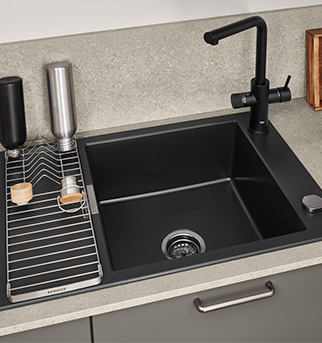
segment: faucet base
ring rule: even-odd
[[[248,126],[248,131],[253,134],[259,135],[263,135],[268,133],[270,129],[269,129],[268,125],[264,131],[262,130],[254,130],[249,127]]]

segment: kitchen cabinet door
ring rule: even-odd
[[[63,323],[41,328],[4,336],[0,337],[0,343],[11,343],[16,342],[31,343],[77,343],[91,343],[91,338],[89,318],[85,318],[79,320]]]
[[[93,317],[94,339],[95,343],[104,342],[322,342],[322,265],[318,265],[254,280],[201,292],[127,309],[109,313]],[[201,313],[196,310],[193,302],[196,297],[200,298],[203,305],[208,305],[268,291],[264,284],[270,280],[275,288],[276,294],[272,297],[208,313]]]

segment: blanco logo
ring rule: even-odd
[[[53,290],[48,290],[48,294],[58,293],[61,292],[66,291],[66,287],[60,287],[62,288],[51,289]]]

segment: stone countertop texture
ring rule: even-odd
[[[44,66],[54,61],[68,60],[73,64],[76,102],[79,123],[78,136],[95,135],[231,113],[229,99],[232,92],[248,91],[254,72],[255,30],[250,30],[224,40],[215,48],[205,44],[202,38],[204,32],[246,17],[245,15],[216,18],[54,38],[0,45],[0,77],[19,74],[24,81],[28,139],[40,134],[51,136],[50,130]],[[315,243],[182,272],[179,278],[174,274],[49,301],[0,312],[0,335],[4,335],[94,315],[226,285],[322,263],[322,242]],[[267,76],[272,86],[282,86],[288,74],[293,76],[290,86],[295,100],[289,103],[270,105],[269,118],[317,182],[322,187],[322,112],[316,112],[307,105],[304,98],[305,92],[305,30],[321,26],[322,5],[296,9],[259,13],[268,23],[268,53]]]
[[[175,274],[168,275],[104,289],[47,301],[0,312],[0,335],[4,335],[95,315],[183,295],[271,275],[322,263],[322,241],[296,247],[227,262],[187,271],[180,272],[180,278]],[[298,98],[289,103],[270,105],[269,118],[320,186],[322,186],[322,174],[320,166],[322,165],[322,113],[312,110],[304,98]],[[166,120],[107,129],[81,134],[83,136],[121,131],[182,121],[182,118],[173,118]],[[221,115],[234,112],[234,109],[184,117],[188,120]]]

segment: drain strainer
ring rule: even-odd
[[[177,230],[167,235],[163,240],[161,246],[162,251],[166,258],[171,259],[179,258],[205,252],[206,248],[206,244],[202,237],[198,234],[190,230]]]

